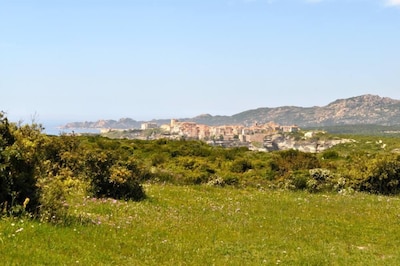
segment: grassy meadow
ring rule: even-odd
[[[400,235],[400,198],[357,193],[348,195],[334,193],[314,194],[303,192],[262,190],[255,188],[238,189],[229,187],[183,186],[153,184],[144,186],[148,198],[141,202],[123,201],[90,198],[83,196],[72,198],[69,210],[72,215],[88,222],[75,221],[68,225],[56,225],[20,218],[1,218],[0,223],[0,256],[2,265],[277,265],[400,265],[400,250],[398,246]]]

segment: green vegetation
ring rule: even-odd
[[[343,136],[354,141],[336,146],[320,154],[305,153],[294,150],[282,151],[270,153],[250,151],[246,148],[232,148],[212,147],[202,142],[181,140],[177,141],[163,139],[151,141],[135,140],[114,140],[99,136],[68,136],[52,137],[41,134],[40,125],[18,125],[8,122],[7,118],[0,116],[0,146],[0,176],[1,190],[0,207],[7,215],[18,215],[25,211],[43,219],[65,218],[68,203],[65,198],[72,192],[84,193],[98,198],[109,197],[117,199],[143,200],[146,196],[141,183],[168,183],[180,185],[191,185],[208,184],[221,186],[232,185],[238,187],[259,187],[271,189],[307,190],[311,192],[325,192],[362,191],[380,194],[397,194],[400,189],[400,157],[398,153],[400,145],[396,137],[362,136]],[[315,137],[326,139],[338,137],[328,134]],[[300,133],[295,133],[300,138]]]
[[[3,215],[14,216],[28,215],[45,220],[55,222],[63,222],[67,219],[68,207],[67,197],[74,192],[85,192],[96,197],[111,197],[119,199],[129,199],[138,200],[143,199],[145,195],[139,180],[146,175],[146,171],[141,169],[139,164],[124,153],[111,151],[112,143],[102,149],[93,147],[88,151],[81,144],[81,140],[73,136],[50,137],[41,133],[41,125],[18,125],[11,123],[0,112],[0,210]]]
[[[395,137],[349,135],[343,137],[353,140],[317,154],[305,153],[294,150],[267,153],[250,151],[246,148],[231,148],[213,147],[199,141],[175,141],[163,139],[151,141],[135,140],[114,140],[99,136],[47,136],[41,133],[41,125],[20,125],[10,122],[0,113],[0,255],[5,265],[26,264],[74,264],[78,262],[87,265],[107,264],[128,265],[191,264],[239,265],[248,264],[349,264],[354,265],[375,264],[398,265],[400,256],[397,247],[400,202],[398,196],[400,189],[400,141]],[[328,134],[322,138],[337,138]]]
[[[333,134],[351,134],[355,135],[376,136],[400,136],[400,126],[396,125],[397,126],[370,125],[341,125],[329,126],[325,126],[318,128],[308,128],[311,130],[323,130],[329,132]]]
[[[284,265],[400,265],[400,252],[397,244],[400,237],[399,220],[400,201],[398,197],[377,196],[360,193],[344,195],[330,193],[324,194],[313,194],[302,191],[297,192],[261,190],[254,188],[238,189],[230,187],[222,188],[206,186],[182,186],[153,184],[145,186],[148,198],[141,202],[121,201],[83,197],[75,197],[69,211],[73,214],[90,219],[91,223],[74,223],[67,226],[54,225],[20,218],[5,218],[0,221],[0,256],[4,265],[96,265]]]

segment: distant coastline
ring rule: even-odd
[[[256,124],[265,124],[270,122],[274,122],[281,125],[296,125],[303,128],[308,127],[318,127],[345,125],[374,125],[391,126],[400,125],[400,100],[393,99],[376,95],[368,94],[344,99],[338,99],[325,106],[304,107],[292,106],[284,106],[271,108],[265,107],[249,110],[229,116],[204,114],[191,118],[176,118],[182,122],[191,122],[211,126],[236,125],[250,126]],[[170,119],[154,119],[150,121],[139,121],[129,118],[122,118],[118,120],[109,119],[107,120],[103,119],[95,121],[75,122],[64,124],[64,128],[97,129],[140,129],[143,123],[151,123],[159,126],[170,123]]]
[[[42,123],[42,124],[44,128],[43,133],[47,134],[48,135],[55,135],[57,136],[63,134],[69,134],[74,132],[77,133],[91,133],[95,134],[100,133],[100,129],[92,128],[66,128],[62,126],[65,125],[65,120],[64,122],[60,121],[61,122],[46,122]]]

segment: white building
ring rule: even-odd
[[[145,122],[147,123],[143,123],[141,124],[141,128],[142,130],[151,129],[158,128],[158,125],[155,123],[149,122]]]

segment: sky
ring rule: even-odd
[[[249,109],[290,105],[297,106],[323,106],[335,100],[367,94],[400,99],[400,0],[0,0],[0,107],[11,120],[62,121],[95,121],[99,119],[117,119],[127,117],[138,120],[193,117],[201,114],[232,115]]]

